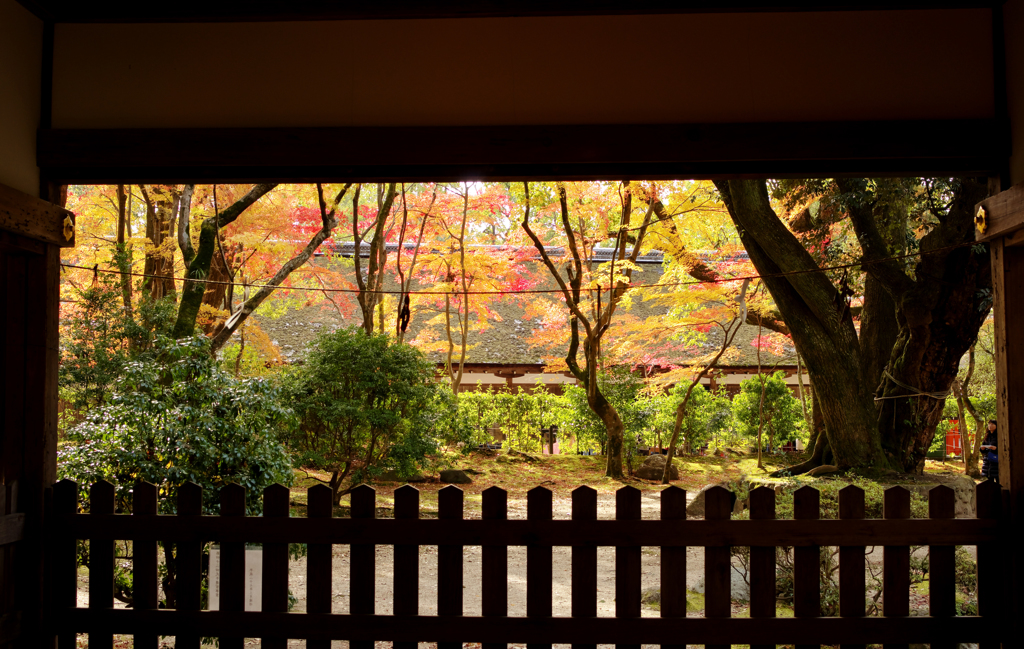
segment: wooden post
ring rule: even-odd
[[[59,246],[11,232],[6,226],[6,213],[0,224],[0,280],[5,288],[0,298],[0,356],[3,368],[0,377],[0,480],[9,494],[18,494],[12,503],[16,512],[25,514],[25,540],[13,549],[12,569],[4,573],[4,579],[17,595],[12,613],[21,615],[20,634],[15,646],[54,647],[56,640],[52,625],[44,624],[45,603],[48,598],[43,534],[45,493],[56,481],[59,255]],[[0,191],[0,212],[7,207]]]
[[[992,270],[998,436],[999,482],[1006,494],[1009,507],[1010,529],[1019,528],[1024,522],[1024,500],[1021,495],[1024,484],[1024,289],[1024,205],[1024,183],[1020,183],[981,202],[976,208],[976,240],[989,242]],[[1004,642],[1020,634],[1020,618],[1024,610],[1018,587],[1008,591],[1006,625],[1003,630]],[[1024,563],[1017,553],[1012,553],[1006,558],[1009,581],[1017,585],[1024,577]]]

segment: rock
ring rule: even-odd
[[[942,483],[954,490],[955,498],[955,518],[972,518],[976,517],[975,501],[976,497],[975,491],[976,485],[972,478],[962,475]],[[929,496],[928,492],[937,485],[933,484],[902,484],[907,490],[927,500]]]
[[[469,475],[482,475],[486,472],[479,471],[472,468],[465,468],[461,470],[466,474]]]
[[[660,605],[661,600],[660,593],[660,589],[656,587],[650,587],[643,591],[641,595],[641,604],[652,606]]]
[[[720,486],[730,491],[732,498],[733,513],[737,513],[743,509],[743,504],[737,500],[734,489],[734,485],[727,482],[711,484],[705,486],[699,491],[694,499],[687,507],[686,511],[688,517],[696,517],[703,518],[705,514],[705,495],[706,491],[716,486]]]
[[[808,471],[806,475],[811,476],[815,476],[828,475],[836,473],[840,470],[836,465],[821,465]]]
[[[441,471],[440,476],[440,482],[448,484],[467,484],[472,483],[472,479],[463,471],[455,469],[450,469]]]
[[[636,477],[648,480],[661,480],[663,476],[666,463],[666,456],[659,454],[655,454],[647,457],[643,464],[636,472]],[[679,473],[678,468],[673,461],[669,474],[669,480],[675,480],[679,478]]]

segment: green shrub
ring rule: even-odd
[[[233,482],[246,488],[246,505],[249,516],[262,513],[262,491],[273,483],[291,484],[292,478],[291,462],[277,435],[280,428],[287,428],[293,413],[280,404],[280,392],[272,383],[259,379],[238,380],[220,369],[209,353],[209,344],[206,338],[192,338],[175,341],[158,337],[150,356],[125,363],[106,403],[95,408],[68,433],[68,442],[58,449],[58,477],[76,481],[85,490],[95,481],[106,480],[114,484],[117,512],[131,512],[134,486],[141,480],[157,485],[159,512],[175,514],[178,489],[188,481],[203,487],[203,511],[207,514],[219,514],[219,489]],[[118,542],[114,580],[117,599],[132,604],[132,550],[130,542]],[[168,608],[175,605],[176,558],[174,544],[162,542],[161,578]],[[79,563],[89,565],[89,545],[79,543]]]
[[[472,431],[457,409],[454,397],[436,382],[434,367],[419,350],[381,334],[369,335],[355,328],[321,333],[309,347],[304,364],[293,369],[285,379],[290,401],[300,422],[291,439],[291,444],[301,462],[331,472],[330,484],[335,502],[352,487],[387,468],[393,468],[408,475],[444,447],[452,448],[471,441]]]
[[[205,513],[219,513],[219,488],[233,482],[247,489],[247,511],[252,515],[260,514],[262,489],[274,483],[291,484],[291,462],[277,432],[291,423],[292,411],[281,405],[280,392],[271,382],[260,379],[238,380],[220,369],[210,354],[207,338],[190,338],[177,341],[161,338],[152,357],[128,362],[114,384],[109,402],[92,410],[83,421],[68,432],[69,443],[58,449],[58,477],[75,480],[84,487],[101,479],[114,483],[119,510],[130,511],[132,491],[136,482],[145,480],[158,486],[161,514],[175,512],[178,487],[190,481],[203,487]]]

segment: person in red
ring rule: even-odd
[[[988,425],[988,432],[982,443],[980,448],[983,455],[982,475],[988,479],[997,482],[999,481],[997,445],[997,425],[995,420],[989,420]]]

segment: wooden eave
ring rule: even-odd
[[[269,0],[255,1],[231,0],[188,0],[173,2],[128,2],[124,0],[81,1],[77,0],[17,0],[44,21],[56,23],[162,23],[185,22],[266,22],[338,20],[417,19],[656,14],[916,10],[957,9],[1001,6],[1002,2],[995,0],[872,0],[867,2],[792,0],[785,2],[774,0],[634,0],[630,2],[607,0],[590,0],[582,2],[566,0],[449,0],[428,3],[417,0],[363,1],[303,0]]]
[[[995,119],[701,124],[523,125],[415,127],[95,129],[40,129],[37,146],[38,164],[51,179],[70,184],[97,184],[127,182],[328,182],[341,178],[356,182],[494,180],[578,180],[620,178],[671,179],[677,178],[935,176],[939,175],[988,176],[1000,169],[1008,153],[1003,123]]]

